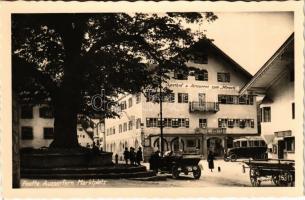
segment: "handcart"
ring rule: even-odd
[[[277,186],[294,186],[295,178],[295,162],[292,160],[273,159],[269,159],[267,160],[252,160],[244,161],[244,162],[248,167],[244,165],[243,166],[243,171],[245,174],[245,168],[250,168],[249,173],[251,185],[254,187],[258,187],[260,186],[262,181],[266,181],[270,180]]]

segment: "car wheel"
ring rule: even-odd
[[[180,177],[179,176],[180,172],[179,173],[178,167],[174,166],[173,165],[172,172],[172,178],[176,179]]]
[[[236,154],[232,154],[230,157],[230,159],[233,163],[234,162],[237,160],[237,155]]]
[[[224,158],[225,163],[226,162],[230,161],[230,158],[226,156]]]
[[[201,170],[199,166],[199,165],[192,167],[196,169],[193,170],[193,175],[195,179],[199,179],[201,176]]]

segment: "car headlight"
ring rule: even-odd
[[[193,166],[193,170],[197,170],[199,168],[197,166]]]

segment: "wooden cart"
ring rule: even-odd
[[[249,173],[251,185],[255,187],[259,187],[260,186],[262,181],[270,180],[277,186],[294,186],[295,178],[295,164],[293,160],[283,160],[270,159],[266,160],[258,161],[260,160],[255,160],[244,161],[244,163],[249,167],[247,167],[243,164],[243,171],[245,174],[245,168],[249,168]]]

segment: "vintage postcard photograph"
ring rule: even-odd
[[[90,197],[95,196],[144,197],[181,196],[303,196],[303,63],[303,2],[289,2],[241,3],[212,2],[106,3],[42,3],[3,3],[1,9],[1,57],[2,133],[1,137],[4,162],[4,193],[11,197],[24,195],[49,197],[66,196]],[[59,188],[63,194],[54,194]],[[94,194],[87,195],[94,188]]]

